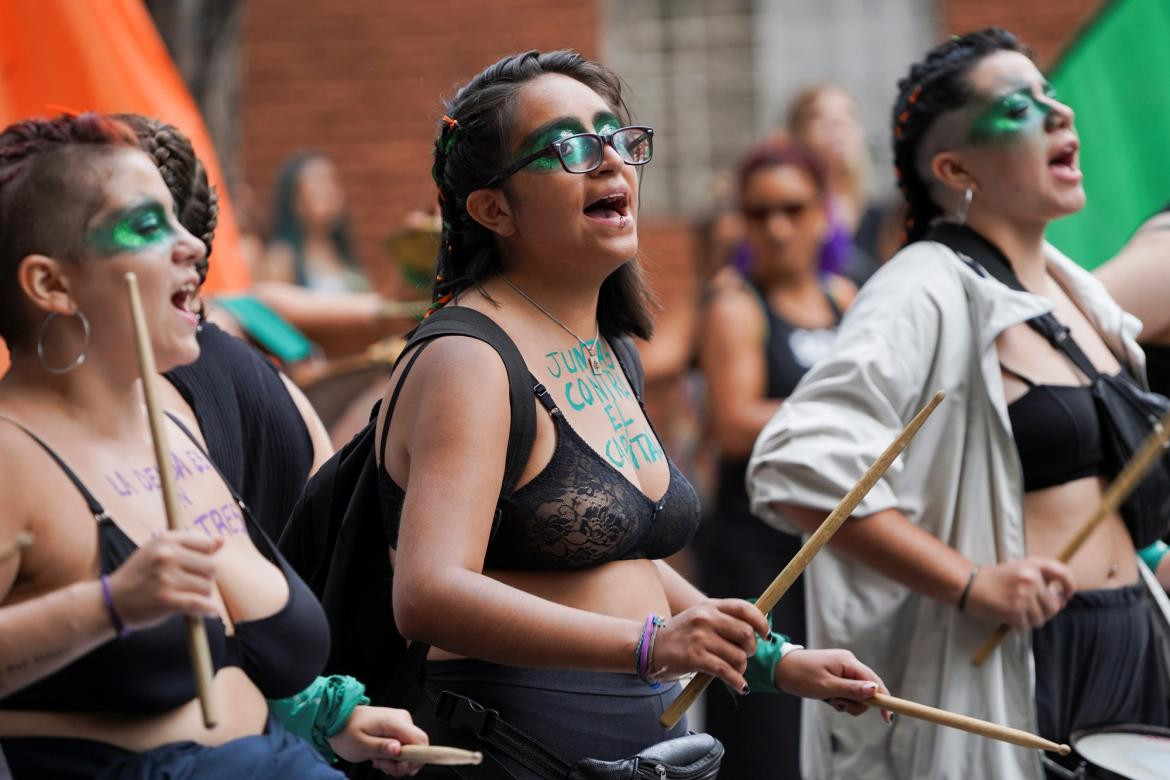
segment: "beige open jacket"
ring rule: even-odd
[[[833,351],[810,371],[758,437],[746,476],[754,513],[779,529],[799,531],[777,508],[781,502],[830,511],[916,412],[940,388],[948,395],[911,444],[857,508],[856,517],[894,508],[972,560],[983,565],[1025,557],[1021,468],[1010,431],[995,340],[1005,330],[1051,308],[1042,298],[1013,290],[977,272],[948,247],[921,241],[901,251],[866,284],[842,322]],[[1031,731],[1035,730],[1032,657],[1028,633],[1014,631],[982,668],[972,667],[970,657],[994,627],[911,591],[866,567],[835,554],[830,547],[819,553],[805,573],[810,646],[848,648],[881,675],[894,695]],[[1043,775],[1036,752],[903,717],[888,728],[875,713],[853,718],[818,702],[805,701],[801,763],[806,780],[966,779],[1039,780]],[[1049,266],[1124,365],[1144,381],[1144,357],[1135,341],[1141,323],[1121,310],[1098,281],[1052,247],[1047,248]]]

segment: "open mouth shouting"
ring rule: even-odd
[[[593,220],[615,228],[624,228],[632,222],[629,210],[628,194],[624,191],[615,191],[598,198],[587,205],[584,210],[585,215]]]
[[[191,308],[199,286],[193,282],[189,282],[179,287],[171,297],[171,302],[173,306],[178,312],[182,316],[193,326],[198,325],[198,318]]]
[[[1075,139],[1060,146],[1048,159],[1048,167],[1059,180],[1069,183],[1078,183],[1082,180],[1083,175],[1078,166],[1077,155],[1079,144]]]

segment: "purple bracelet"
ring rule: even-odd
[[[654,639],[659,628],[665,624],[664,620],[652,612],[647,618],[643,631],[635,650],[635,667],[638,678],[644,682],[652,685],[656,684],[652,677],[652,660]]]
[[[132,631],[125,623],[119,614],[114,604],[112,594],[107,575],[103,574],[100,578],[102,590],[103,600],[105,606],[109,617],[118,638],[124,638],[130,635]]]

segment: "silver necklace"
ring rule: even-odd
[[[594,375],[602,375],[602,365],[597,353],[599,344],[600,331],[598,322],[597,332],[592,342],[587,342],[581,338],[570,328],[522,290],[500,272],[499,277],[510,287],[544,315],[572,336],[577,341],[584,352],[589,366]]]

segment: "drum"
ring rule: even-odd
[[[1088,780],[1167,780],[1170,776],[1170,729],[1138,725],[1117,725],[1075,732],[1070,741],[1075,753],[1084,764],[1080,768],[1065,775],[1053,770],[1051,776],[1081,778]]]
[[[359,355],[332,361],[321,370],[308,377],[297,377],[298,384],[328,430],[335,447],[342,445],[368,422],[370,407],[383,395],[394,364],[406,341],[400,337],[392,337],[373,345]]]

